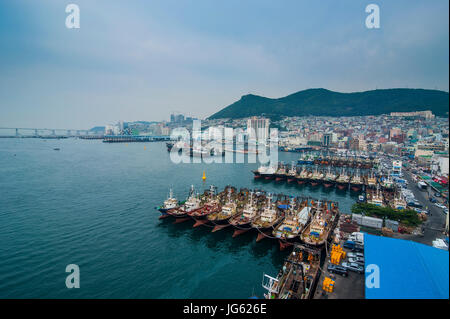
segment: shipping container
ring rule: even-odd
[[[352,214],[352,221],[354,221],[359,225],[361,225],[362,221],[362,217],[364,217],[360,214]]]
[[[362,225],[368,227],[379,229],[381,229],[383,224],[383,220],[382,219],[366,216],[365,215],[362,219]]]
[[[398,221],[395,221],[386,219],[385,222],[385,227],[386,227],[394,231],[394,232],[398,232],[398,229],[399,225]]]

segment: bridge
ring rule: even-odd
[[[93,131],[80,129],[64,129],[42,128],[32,128],[0,127],[0,137],[36,137],[55,138],[59,137],[64,138],[64,137],[99,136],[103,136],[103,134],[97,134]],[[7,134],[1,134],[1,132],[5,132],[6,130]],[[10,133],[8,136],[8,130]]]
[[[103,141],[103,142],[108,143],[117,143],[138,142],[147,142],[166,141],[170,141],[170,136],[163,135],[159,136],[153,135],[105,135]]]

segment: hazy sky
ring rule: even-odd
[[[449,5],[447,0],[420,1],[296,0],[221,0],[104,1],[100,0],[43,1],[0,0],[0,126],[45,127],[82,129],[124,120],[165,120],[173,110],[202,118],[210,115],[249,93],[272,97],[280,97],[308,88],[319,87],[346,92],[395,87],[426,88],[449,91]],[[70,2],[80,6],[81,29],[67,29],[65,8]],[[370,2],[380,6],[381,29],[367,29],[365,8]]]

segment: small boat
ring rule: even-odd
[[[274,229],[272,233],[274,237],[278,238],[284,241],[291,241],[297,238],[300,233],[308,222],[311,216],[311,207],[308,207],[306,200],[299,204],[295,202],[294,198],[291,198],[289,205],[289,209],[285,213],[285,217],[283,221]]]
[[[201,209],[201,201],[199,197],[194,191],[194,187],[192,184],[191,189],[189,195],[186,201],[178,208],[171,210],[170,210],[166,212],[176,218],[183,218],[188,216],[188,214]]]
[[[233,226],[239,230],[250,229],[251,229],[251,224],[254,219],[258,216],[258,209],[256,205],[256,203],[253,198],[253,192],[250,192],[249,196],[250,196],[248,201],[245,205],[242,211],[242,213],[238,214],[237,214],[229,220],[229,223]]]
[[[262,165],[258,168],[259,169],[253,170],[252,171],[254,175],[254,179],[258,179],[262,177],[261,174],[263,172],[266,170],[266,166]]]
[[[377,180],[373,172],[373,170],[371,170],[371,172],[368,178],[367,179],[367,184],[368,188],[370,188],[375,189],[377,184]]]
[[[294,162],[292,162],[291,166],[287,174],[287,182],[290,183],[295,181],[296,180],[297,170],[296,165],[295,167]]]
[[[61,149],[59,148],[55,148],[52,150],[58,151]]]
[[[316,186],[323,181],[324,175],[323,173],[319,171],[317,165],[313,174],[312,174],[310,178],[310,182],[312,186]]]
[[[393,206],[394,209],[401,210],[406,209],[407,204],[405,200],[402,196],[400,192],[398,195],[394,197]]]
[[[216,191],[216,187],[213,185],[211,185],[208,192],[207,190],[205,193],[205,200],[203,204],[201,209],[197,210],[194,210],[188,213],[188,215],[197,221],[201,220],[205,220],[208,215],[212,213],[214,213],[220,210],[221,208],[219,200],[217,197]]]
[[[329,188],[335,185],[337,177],[335,173],[331,172],[331,167],[328,167],[328,171],[324,178],[323,185],[327,188]]]
[[[262,165],[257,170],[251,171],[254,173],[254,177],[255,179],[259,179],[259,178],[268,180],[274,178],[274,173],[275,175],[276,169],[272,166],[266,166]]]
[[[262,287],[268,291],[264,296],[267,299],[312,299],[320,274],[319,270],[321,262],[321,250],[317,248],[313,248],[298,244],[295,244],[292,252],[285,261],[282,269],[275,278],[263,273]]]
[[[343,168],[342,172],[336,180],[337,187],[341,190],[344,190],[348,188],[350,178],[346,173],[345,168]]]
[[[258,236],[257,241],[261,240],[263,237],[267,237],[278,224],[282,221],[284,217],[281,211],[280,212],[273,202],[272,204],[272,198],[271,194],[268,194],[267,199],[267,205],[260,214],[251,224],[252,227],[259,231],[260,234]]]
[[[303,169],[297,177],[297,183],[300,185],[305,184],[308,180],[308,178],[309,174],[310,174],[306,168],[303,168]]]
[[[387,178],[382,181],[382,188],[385,190],[389,191],[393,191],[394,189],[394,183],[392,179],[392,176],[389,174]]]
[[[367,203],[382,207],[385,207],[383,197],[381,191],[380,193],[379,185],[377,184],[375,193],[372,192],[369,197],[367,201]]]
[[[168,212],[175,209],[179,208],[180,204],[178,200],[173,196],[173,192],[172,189],[170,189],[168,198],[164,201],[163,205],[156,207],[161,214],[161,217],[159,218],[164,218],[168,216],[169,216]]]
[[[286,174],[287,174],[285,165],[283,164],[281,164],[277,170],[274,175],[275,177],[275,181],[279,181],[286,180]]]
[[[300,237],[302,241],[306,244],[313,246],[322,246],[327,240],[331,232],[334,228],[337,222],[337,219],[339,215],[339,211],[337,207],[337,203],[331,203],[331,209],[328,208],[328,204],[324,201],[322,204],[318,203],[317,205],[317,209],[309,225],[305,228]]]
[[[361,178],[359,169],[357,169],[356,172],[355,176],[352,177],[350,181],[350,186],[353,191],[358,192],[362,190],[363,183],[363,179]]]
[[[211,222],[216,225],[221,225],[228,224],[228,220],[234,216],[237,212],[237,205],[236,201],[232,199],[232,195],[233,189],[234,188],[228,187],[227,192],[227,200],[225,204],[223,205],[219,211],[212,213],[207,216],[207,219]]]

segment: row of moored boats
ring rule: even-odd
[[[289,165],[279,162],[276,166],[272,165],[267,166],[263,165],[256,170],[252,171],[255,179],[259,179],[281,181],[285,181],[289,183],[296,183],[300,185],[305,184],[309,184],[313,186],[322,185],[327,188],[336,187],[342,190],[350,188],[354,191],[360,191],[366,188],[376,188],[379,183],[384,188],[393,188],[394,183],[390,177],[382,180],[376,176],[372,170],[367,174],[361,174],[360,169],[353,170],[353,173],[349,173],[350,171],[345,168],[335,169],[329,166],[325,169],[321,168],[317,165],[313,168],[305,165],[297,166],[293,164]]]
[[[228,226],[235,228],[233,237],[253,229],[257,231],[257,241],[266,237],[280,240],[280,247],[283,248],[295,242],[301,242],[313,246],[323,245],[335,224],[339,212],[337,203],[328,201],[319,201],[308,198],[290,197],[280,194],[274,196],[273,194],[245,189],[238,190],[231,186],[227,186],[223,191],[218,193],[216,187],[212,186],[201,194],[196,193],[193,185],[186,200],[181,202],[176,199],[171,189],[168,197],[161,206],[156,208],[161,212],[160,218],[175,218],[175,222],[181,222],[191,219],[195,221],[194,227],[202,225],[211,227],[213,232]]]

